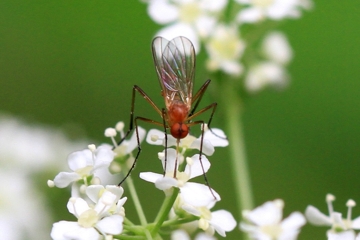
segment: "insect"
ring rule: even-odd
[[[164,128],[165,136],[165,149],[167,149],[167,130],[169,129],[171,134],[177,141],[177,150],[180,140],[188,135],[190,127],[197,125],[203,125],[206,123],[202,120],[198,120],[194,121],[193,119],[206,111],[211,110],[210,117],[207,124],[209,128],[218,103],[213,103],[195,112],[206,90],[210,83],[210,79],[205,82],[193,96],[193,88],[195,69],[195,51],[193,45],[190,40],[183,36],[179,36],[169,41],[161,37],[156,37],[152,43],[152,50],[153,58],[161,89],[161,93],[165,102],[165,108],[160,109],[142,89],[136,85],[133,87],[129,129],[119,144],[128,136],[135,126],[136,135],[138,144],[138,151],[132,166],[124,178],[118,185],[120,186],[126,179],[134,168],[137,160],[141,151],[139,136],[137,131],[138,121],[142,121],[157,125]],[[142,96],[162,118],[162,122],[138,116],[134,117],[134,107],[136,91]],[[209,185],[201,160],[204,131],[202,126],[201,142],[199,158],[204,174],[206,184]],[[166,158],[167,151],[165,151],[164,175],[166,172]],[[174,174],[173,178],[176,178],[177,160],[176,158]],[[209,188],[214,198],[216,198],[210,187]]]

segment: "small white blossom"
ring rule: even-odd
[[[283,88],[288,82],[289,77],[284,67],[274,62],[266,61],[251,66],[245,78],[245,86],[248,91],[252,92],[256,92],[260,90],[269,85],[279,88]]]
[[[180,188],[180,194],[182,198],[185,202],[190,204],[194,206],[207,206],[211,202],[215,201],[213,194],[215,195],[216,201],[220,201],[220,197],[212,188],[211,191],[207,185],[187,181],[191,179],[202,175],[207,172],[210,167],[210,163],[207,158],[203,154],[201,160],[204,171],[204,173],[199,160],[199,154],[195,154],[192,158],[193,165],[186,165],[185,172],[179,172],[175,164],[177,156],[175,149],[167,149],[167,155],[165,176],[161,174],[150,172],[144,172],[140,173],[140,178],[146,181],[154,183],[157,188],[166,191],[174,187]],[[165,154],[161,154],[160,159],[162,162],[164,169],[165,167]]]
[[[215,1],[209,0],[178,0],[174,1],[166,0],[149,0],[148,12],[149,16],[156,22],[160,24],[170,24],[157,33],[156,36],[160,36],[171,39],[180,35],[189,38],[192,42],[197,52],[199,52],[200,48],[198,41],[198,36],[205,37],[210,33],[217,20],[216,15],[227,5],[227,0],[219,0]]]
[[[125,156],[126,155],[131,154],[132,151],[138,147],[138,145],[136,133],[136,129],[134,129],[132,134],[129,140],[125,139],[122,141],[120,145],[118,145],[118,144],[114,138],[116,134],[116,130],[120,132],[120,138],[122,139],[124,138],[124,134],[123,130],[124,126],[123,122],[119,122],[114,129],[111,130],[112,134],[112,136],[107,128],[106,132],[105,130],[105,135],[111,138],[114,145],[114,151],[117,157]],[[138,134],[140,143],[144,140],[146,133],[145,129],[139,126],[138,125],[137,130]],[[107,133],[109,134],[111,135],[107,135]]]
[[[291,240],[296,239],[301,227],[307,222],[304,217],[301,213],[297,212],[292,213],[290,216],[282,220],[282,212],[284,204],[282,200],[278,199],[276,200],[267,202],[251,211],[244,211],[243,214],[245,221],[240,223],[240,227],[243,231],[248,233],[252,239],[263,240]]]
[[[305,8],[309,9],[312,6],[310,1],[306,0],[307,1],[301,0],[235,0],[241,4],[246,4],[248,7],[241,10],[237,16],[237,20],[241,23],[245,22],[252,23],[264,20],[268,18],[274,20],[280,20],[286,18],[297,18],[301,16],[301,9]]]
[[[261,47],[263,55],[265,59],[250,66],[245,78],[245,86],[248,91],[252,92],[256,92],[268,86],[279,88],[283,88],[287,85],[289,80],[289,76],[286,70],[285,66],[291,61],[292,57],[292,50],[288,42],[286,37],[283,33],[279,32],[271,32],[265,36]]]
[[[105,170],[110,176],[112,174],[107,170],[114,157],[114,154],[110,146],[103,145],[99,147],[94,151],[87,149],[80,151],[75,152],[69,155],[68,159],[68,163],[69,167],[73,172],[61,172],[55,177],[54,182],[56,187],[62,188],[66,187],[71,183],[79,180],[83,180],[87,186],[87,178],[94,175],[96,178],[97,171]]]
[[[291,47],[286,36],[281,32],[277,31],[273,31],[266,35],[265,38],[262,43],[262,51],[263,51],[266,58],[279,64],[285,65],[289,63],[291,60],[293,56],[292,48]]]
[[[205,155],[210,156],[214,153],[215,150],[214,147],[224,147],[228,145],[228,141],[224,133],[221,129],[213,128],[210,130],[206,130],[204,133],[202,151]],[[197,138],[189,134],[185,138],[181,139],[180,138],[179,147],[182,148],[184,152],[188,149],[195,149],[200,150],[201,139],[201,135]],[[155,145],[160,145],[165,146],[165,136],[164,132],[156,129],[151,129],[148,133],[146,140],[148,144]],[[167,146],[169,147],[177,145],[177,140],[171,134],[167,134]]]
[[[70,198],[67,206],[70,213],[72,213],[78,220],[75,222],[65,221],[61,221],[53,224],[53,227],[51,233],[51,237],[55,240],[77,239],[80,240],[97,240],[100,238],[100,234],[106,237],[106,235],[113,235],[120,234],[123,228],[122,224],[124,219],[123,215],[118,213],[120,212],[116,210],[122,207],[126,200],[120,198],[123,192],[122,188],[114,186],[107,186],[105,190],[102,186],[92,186],[86,191],[90,199],[94,200],[95,206],[89,205],[86,201],[81,198]]]
[[[209,210],[214,206],[215,202],[211,202],[206,206],[194,206],[186,202],[182,202],[182,195],[180,200],[178,203],[182,209],[191,214],[199,217],[199,220],[197,221],[198,227],[204,231],[209,236],[213,236],[215,231],[220,235],[224,237],[226,236],[226,232],[232,231],[236,226],[236,222],[234,218],[231,213],[225,210],[219,210],[212,212]],[[205,237],[204,235],[200,237]]]
[[[245,43],[240,39],[238,31],[236,26],[230,26],[222,24],[219,24],[212,30],[211,34],[205,43],[205,47],[208,53],[209,57],[207,61],[207,67],[209,71],[214,71],[221,70],[230,75],[239,76],[243,71],[243,67],[240,60],[245,48]]]
[[[345,239],[343,240],[351,239],[355,239],[350,237],[354,235],[353,229],[360,230],[360,217],[358,217],[353,220],[351,218],[352,209],[355,205],[355,203],[352,199],[347,202],[348,211],[346,219],[342,219],[342,214],[333,210],[332,202],[336,199],[332,194],[327,194],[326,199],[328,206],[329,214],[328,216],[322,213],[316,208],[310,205],[306,208],[305,215],[308,221],[312,224],[319,226],[331,226],[331,229],[327,233],[329,239]],[[345,238],[344,236],[349,236],[349,238]],[[338,237],[341,236],[342,238]]]

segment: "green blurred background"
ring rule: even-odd
[[[292,78],[289,88],[282,92],[265,91],[248,99],[245,106],[244,121],[246,144],[256,205],[281,197],[285,202],[284,216],[295,210],[303,212],[308,204],[315,205],[326,213],[325,194],[332,193],[336,196],[335,209],[346,214],[345,202],[350,198],[360,202],[360,159],[359,142],[360,130],[360,73],[359,60],[360,56],[359,1],[332,1],[320,0],[315,2],[315,8],[300,19],[285,21],[280,27],[288,36],[296,57],[289,68]],[[146,11],[146,4],[136,1],[35,1],[15,0],[0,2],[0,111],[23,117],[31,121],[63,128],[71,138],[87,137],[96,143],[109,142],[103,135],[104,129],[113,125],[120,120],[128,121],[132,85],[139,85],[161,106],[162,100],[151,57],[150,44],[153,36],[160,27],[150,20]],[[233,186],[229,178],[230,166],[226,149],[218,149],[211,158],[212,166],[208,175],[213,188],[221,194],[223,200],[216,205],[216,209],[226,208],[236,214]],[[150,220],[161,203],[162,194],[153,185],[137,180],[137,185]],[[160,165],[155,154],[162,149],[143,145],[144,150],[133,176],[137,176],[140,171],[159,171]],[[299,239],[325,239],[326,228],[318,228],[308,225],[302,231]],[[151,118],[158,117],[145,101],[138,98],[137,114]],[[196,90],[207,77],[203,67],[203,57],[200,53],[195,86]],[[56,204],[60,211],[67,212],[65,204],[69,196],[66,190],[61,190],[63,198]],[[212,126],[224,128],[221,119],[222,109],[220,104]],[[130,198],[126,206],[127,217],[136,222]],[[239,239],[240,232],[236,229],[228,235],[230,239]],[[215,100],[208,94],[204,100],[204,105]],[[360,208],[356,207],[353,216],[360,216]],[[152,126],[143,125],[148,129]]]

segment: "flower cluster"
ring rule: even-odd
[[[145,172],[140,174],[140,178],[153,183],[159,189],[165,191],[165,198],[162,209],[159,214],[154,223],[148,223],[144,220],[139,227],[125,219],[125,211],[123,206],[128,197],[122,197],[124,192],[123,188],[112,184],[116,181],[114,177],[120,172],[125,175],[134,163],[133,152],[145,137],[146,131],[139,126],[129,139],[124,138],[128,135],[123,133],[124,123],[118,123],[115,128],[109,128],[105,130],[105,136],[110,137],[114,146],[104,144],[97,147],[91,143],[87,149],[70,154],[68,158],[68,165],[71,170],[70,172],[61,172],[55,176],[54,180],[49,180],[47,185],[65,188],[71,184],[72,188],[71,196],[67,205],[68,211],[76,217],[78,221],[62,221],[54,223],[51,233],[52,239],[110,239],[122,236],[132,236],[139,235],[154,236],[159,234],[160,228],[169,228],[174,231],[171,235],[174,240],[181,235],[191,236],[196,233],[192,231],[185,231],[187,225],[195,225],[203,239],[213,239],[215,232],[222,236],[226,236],[226,232],[233,230],[237,224],[231,213],[225,210],[219,210],[211,211],[217,201],[221,200],[220,195],[210,187],[205,176],[206,184],[196,183],[189,180],[207,173],[210,167],[210,163],[207,157],[212,155],[217,147],[223,147],[229,145],[223,130],[217,129],[209,129],[204,125],[202,131],[203,136],[197,138],[190,135],[183,139],[178,140],[169,135],[166,138],[164,133],[158,130],[150,130],[146,138],[147,143],[168,147],[157,155],[162,163],[162,173]],[[187,154],[191,151],[200,151],[188,158]],[[138,197],[133,194],[137,190],[132,188],[131,194],[134,199]],[[119,131],[120,141],[114,139]],[[142,213],[137,209],[139,216]]]
[[[236,224],[235,220],[229,211],[221,210],[211,212],[210,209],[214,206],[215,202],[221,199],[218,193],[207,184],[202,184],[188,181],[204,174],[210,169],[210,163],[206,156],[214,154],[214,147],[221,146],[227,146],[228,142],[224,134],[219,128],[205,131],[203,143],[201,145],[201,137],[197,138],[191,135],[189,135],[176,144],[176,140],[170,135],[167,136],[169,146],[176,145],[178,151],[172,148],[170,148],[158,154],[164,170],[164,175],[158,173],[146,172],[140,173],[140,178],[155,184],[156,188],[163,190],[167,195],[174,188],[180,189],[174,209],[174,215],[170,220],[179,220],[189,214],[198,217],[197,223],[199,228],[205,231],[208,235],[212,236],[215,230],[220,236],[226,236],[225,232],[233,230]],[[147,139],[148,143],[157,145],[164,144],[165,134],[157,130],[150,130]],[[189,149],[196,149],[200,150],[200,154],[196,154],[190,157],[186,157],[185,155]]]
[[[249,92],[256,92],[269,85],[277,87],[286,85],[289,78],[285,68],[292,58],[292,51],[284,34],[277,31],[272,31],[276,22],[286,19],[300,18],[303,10],[312,8],[312,0],[219,0],[215,1],[207,0],[147,0],[148,6],[148,13],[151,19],[157,23],[165,26],[157,32],[155,36],[161,36],[168,39],[172,39],[178,35],[182,35],[188,38],[193,42],[196,52],[200,52],[202,43],[207,53],[206,67],[211,72],[220,71],[230,76],[244,79],[243,85]],[[258,39],[265,39],[259,49]]]

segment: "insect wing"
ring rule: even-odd
[[[163,92],[167,107],[174,99],[178,99],[184,102],[190,109],[192,95],[193,81],[195,69],[195,51],[191,41],[184,37],[177,37],[170,41],[160,37],[154,39],[152,47],[155,66]]]

